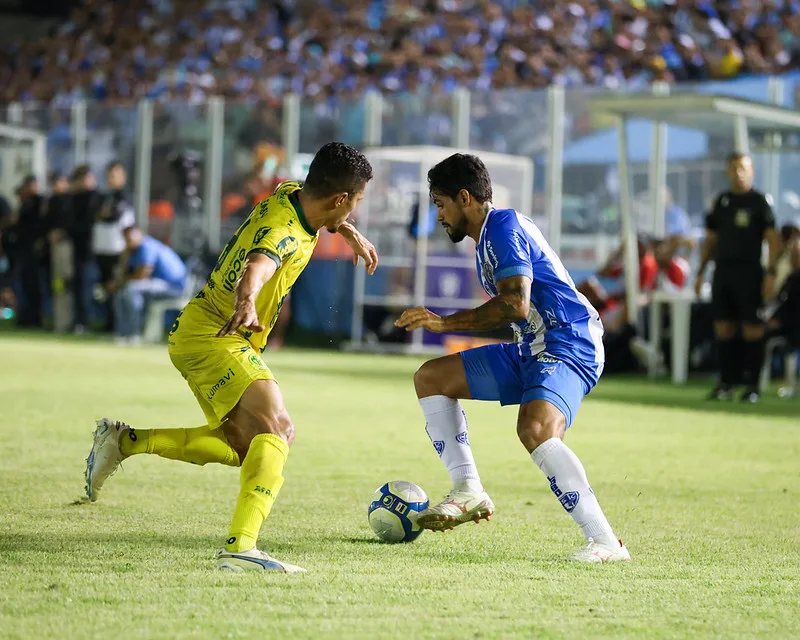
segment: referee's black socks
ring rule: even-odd
[[[718,340],[718,361],[720,376],[720,387],[729,389],[739,384],[742,378],[743,360],[742,355],[738,350],[740,343],[737,339],[731,340]],[[743,361],[747,362],[747,356],[746,354]]]
[[[743,362],[744,368],[743,383],[750,389],[757,389],[761,370],[763,365],[765,354],[765,343],[763,338],[756,341],[743,341]]]

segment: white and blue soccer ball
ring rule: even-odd
[[[369,522],[374,532],[383,541],[393,543],[413,541],[422,533],[422,529],[417,526],[415,516],[428,507],[429,503],[428,497],[422,488],[410,482],[404,481],[392,481],[385,484],[376,491],[369,506],[368,513]]]

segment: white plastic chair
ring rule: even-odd
[[[185,307],[196,293],[204,285],[204,279],[190,271],[182,294],[176,297],[153,300],[149,303],[143,334],[143,342],[148,343],[159,343],[163,341],[164,335],[164,315],[167,311],[174,310],[180,311]]]
[[[767,341],[765,350],[766,352],[763,366],[760,375],[759,386],[762,392],[766,389],[771,379],[772,363],[775,351],[787,345],[787,341],[781,337],[776,337]],[[798,351],[790,351],[785,358],[785,373],[787,386],[781,389],[779,393],[782,397],[789,397],[800,393],[797,383],[797,375]]]

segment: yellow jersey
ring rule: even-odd
[[[278,265],[277,271],[261,290],[256,300],[256,309],[259,320],[267,329],[257,334],[242,327],[238,332],[256,349],[263,352],[270,332],[278,317],[285,299],[299,275],[307,265],[312,255],[318,239],[317,231],[309,224],[297,195],[302,186],[295,182],[287,182],[278,186],[273,195],[259,202],[222,251],[205,286],[183,311],[179,320],[182,335],[206,336],[215,334],[233,314],[236,287],[248,256],[254,253],[261,253],[273,259]]]

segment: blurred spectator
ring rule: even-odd
[[[82,333],[86,330],[88,319],[88,271],[93,259],[92,252],[92,237],[94,224],[100,205],[100,196],[96,190],[96,180],[88,165],[81,165],[74,170],[71,177],[71,213],[66,232],[72,241],[73,261],[73,279],[72,283],[74,323],[73,329],[77,333]]]
[[[665,188],[664,196],[665,212],[665,234],[668,239],[674,237],[685,238],[689,238],[691,234],[691,222],[688,214],[684,209],[674,202],[673,195],[669,188]]]
[[[763,3],[726,1],[662,0],[627,2],[538,0],[534,5],[520,0],[350,0],[288,1],[261,3],[251,0],[130,0],[124,3],[85,0],[50,37],[5,48],[0,77],[4,100],[52,102],[65,107],[83,98],[126,103],[141,98],[198,103],[210,95],[270,101],[289,91],[301,92],[319,106],[336,96],[349,98],[371,88],[389,93],[424,88],[447,92],[459,85],[474,88],[541,87],[548,84],[605,86],[640,85],[656,80],[669,82],[731,77],[740,73],[779,73],[798,64],[798,2],[785,0]]]
[[[14,265],[13,256],[15,247],[16,235],[13,225],[13,213],[11,205],[6,198],[0,195],[0,319],[10,319],[16,311],[16,301],[13,288],[13,269]]]
[[[624,243],[616,252],[611,255],[604,266],[594,275],[578,285],[578,290],[584,294],[601,315],[606,330],[613,330],[621,326],[626,320],[625,292],[624,285],[620,285],[611,293],[607,292],[599,279],[621,279],[624,274]],[[664,269],[671,280],[677,276],[678,270],[672,269],[671,256],[660,264],[653,248],[659,244],[643,234],[637,240],[637,245],[639,260],[639,286],[642,306],[647,304],[648,296],[656,287],[660,270]]]
[[[180,257],[169,247],[144,233],[134,225],[124,230],[126,246],[123,258],[125,269],[121,277],[109,286],[109,290],[115,293],[115,302],[117,323],[115,329],[117,341],[123,343],[135,343],[140,341],[143,329],[143,322],[149,302],[155,299],[177,297],[182,295],[187,280],[187,269]]]
[[[69,180],[67,176],[58,172],[52,172],[49,177],[50,194],[48,199],[47,208],[47,214],[48,226],[51,231],[58,231],[65,230],[70,223],[72,198],[69,192],[70,188]]]
[[[16,223],[17,243],[16,249],[18,259],[22,299],[17,323],[24,327],[42,327],[45,298],[45,282],[50,282],[46,268],[49,257],[49,249],[47,237],[46,200],[39,192],[39,183],[35,175],[26,176],[17,191],[20,204]]]
[[[120,162],[113,161],[106,167],[106,183],[108,191],[101,196],[92,233],[92,248],[95,260],[99,269],[101,286],[105,287],[116,279],[116,272],[120,262],[120,258],[126,246],[123,230],[135,224],[134,212],[124,193],[127,179],[126,171]],[[105,331],[113,331],[115,319],[115,307],[108,295]]]
[[[767,338],[778,336],[785,338],[791,349],[800,349],[800,234],[796,234],[789,240],[786,252],[790,260],[791,271],[784,281],[777,297],[777,305],[771,314],[767,324]]]
[[[776,289],[780,290],[788,277],[796,268],[793,264],[793,251],[798,240],[800,240],[800,228],[792,224],[788,224],[781,227],[780,231],[781,247],[776,266]]]

